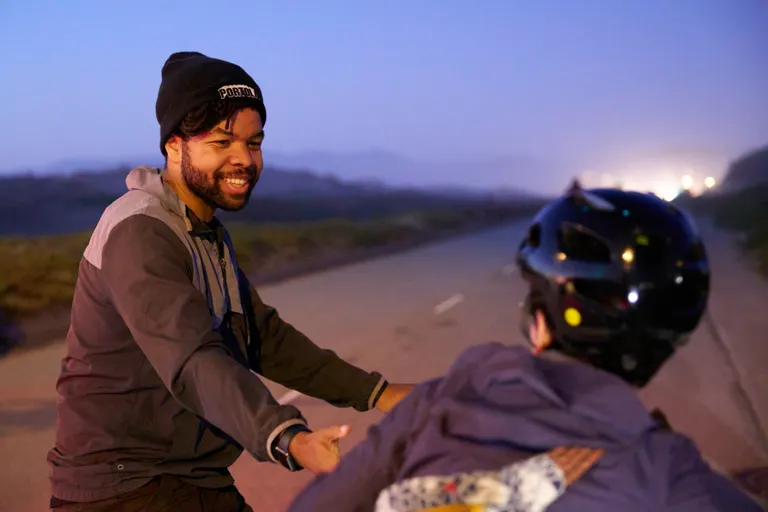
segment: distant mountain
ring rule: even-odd
[[[531,197],[531,177],[542,176],[547,172],[541,164],[522,158],[489,159],[483,162],[420,162],[383,151],[374,151],[340,154],[316,151],[293,154],[266,151],[265,168],[253,195],[256,200],[245,211],[238,213],[236,219],[262,221],[297,221],[336,215],[361,216],[390,213],[409,208],[416,209],[450,200],[472,200],[490,198],[513,199]],[[121,158],[110,161],[102,158],[71,159],[13,175],[0,176],[0,235],[19,234],[36,235],[68,232],[87,229],[95,225],[104,208],[125,191],[125,178],[130,169],[140,165],[163,166],[160,155]],[[222,218],[236,218],[223,212]]]
[[[555,167],[526,157],[510,157],[474,160],[453,160],[442,162],[421,161],[400,156],[386,151],[372,150],[363,152],[335,153],[319,151],[309,151],[297,153],[287,153],[276,151],[265,151],[265,161],[279,167],[297,169],[309,169],[321,173],[332,173],[347,180],[366,180],[375,179],[392,186],[414,186],[422,188],[450,188],[455,190],[491,192],[499,189],[542,190],[542,183],[560,174]]]
[[[132,166],[123,166],[105,171],[87,170],[86,166],[79,164],[71,169],[79,169],[68,174],[0,176],[0,235],[17,234],[47,234],[87,229],[96,223],[104,208],[126,191],[125,179]],[[324,178],[305,171],[291,171],[266,168],[254,192],[254,197],[350,197],[369,194],[378,189],[365,185],[346,184],[335,178]]]
[[[424,190],[406,187],[390,187],[377,180],[344,181],[331,174],[320,175],[308,170],[294,170],[277,168],[271,164],[266,166],[253,194],[253,199],[245,210],[236,214],[220,213],[222,219],[266,222],[302,221],[339,216],[361,218],[435,206],[445,207],[449,201],[482,199],[500,195],[460,189],[444,189]],[[125,180],[128,173],[139,161],[117,167],[104,167],[104,162],[70,162],[67,173],[29,174],[0,177],[0,235],[36,235],[64,233],[89,229],[96,224],[105,207],[126,191]]]
[[[421,161],[380,150],[340,153],[317,151],[308,151],[293,153],[265,150],[265,164],[274,168],[304,170],[325,177],[335,176],[347,182],[362,183],[371,186],[415,187],[433,189],[451,189],[464,192],[471,191],[491,192],[501,189],[538,189],[536,179],[542,177],[549,181],[557,171],[556,167],[525,157],[509,157],[473,160],[451,160],[443,162]],[[163,166],[161,155],[138,155],[131,157],[110,159],[102,158],[85,158],[64,160],[31,169],[6,170],[3,174],[8,175],[19,174],[43,176],[89,172],[99,172],[119,166],[129,168],[141,165]]]

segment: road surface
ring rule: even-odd
[[[441,374],[463,349],[479,342],[495,340],[511,344],[519,343],[517,305],[524,293],[522,283],[511,265],[515,248],[523,233],[522,223],[492,229],[385,258],[301,278],[261,289],[262,297],[319,344],[336,350],[339,354],[365,369],[382,371],[391,381],[415,382]],[[710,318],[701,325],[691,341],[641,394],[647,405],[663,407],[675,429],[689,433],[712,463],[727,472],[768,463],[765,435],[768,424],[768,385],[766,381],[768,316],[762,313],[768,300],[768,285],[756,278],[729,246],[727,236],[714,232],[708,235],[714,266],[714,286]],[[55,408],[54,384],[63,350],[58,344],[31,353],[12,354],[0,362],[0,511],[33,512],[47,510],[48,488],[45,454],[52,442]],[[305,472],[292,474],[272,464],[258,464],[246,454],[231,467],[238,486],[256,511],[283,511],[291,498],[311,477]],[[364,436],[368,426],[383,416],[377,411],[361,413],[336,408],[269,383],[276,397],[289,401],[300,408],[314,427],[348,422],[354,429],[343,445],[345,451]]]

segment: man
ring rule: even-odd
[[[163,67],[156,107],[165,171],[142,167],[132,170],[126,180],[129,191],[106,209],[93,234],[80,265],[65,356],[57,386],[60,396],[55,446],[48,454],[52,484],[51,506],[58,511],[157,510],[213,511],[248,510],[227,469],[245,449],[258,460],[278,462],[291,470],[305,468],[316,473],[332,470],[339,460],[338,439],[347,434],[347,426],[334,426],[312,432],[295,406],[277,404],[257,374],[338,407],[387,411],[411,389],[408,385],[389,384],[377,373],[367,373],[315,345],[264,303],[239,268],[229,235],[213,214],[218,209],[234,212],[245,207],[263,168],[261,149],[266,111],[259,86],[241,67],[191,51],[172,54]]]
[[[532,350],[493,343],[478,345],[464,352],[443,377],[422,383],[356,446],[332,473],[319,476],[296,499],[288,511],[457,512],[463,511],[528,512],[648,512],[757,512],[761,507],[706,464],[692,441],[673,431],[640,403],[633,388],[645,385],[698,323],[706,306],[709,288],[708,261],[692,224],[682,212],[650,195],[610,190],[587,192],[576,186],[543,210],[534,220],[521,247],[518,260],[523,276],[531,285],[523,313]],[[576,357],[579,361],[557,361],[542,353],[553,349]]]

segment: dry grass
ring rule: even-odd
[[[45,237],[27,238],[16,237],[0,239],[0,307],[12,315],[25,315],[35,313],[52,304],[66,303],[71,300],[77,276],[78,265],[91,233]]]

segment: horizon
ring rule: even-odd
[[[630,1],[619,3],[595,0],[579,3],[544,1],[525,5],[489,0],[473,10],[456,1],[391,6],[298,2],[288,5],[243,6],[236,11],[212,10],[204,2],[118,5],[65,5],[47,0],[0,8],[0,48],[7,51],[6,75],[25,79],[0,83],[0,115],[12,129],[4,139],[0,175],[47,168],[60,161],[103,160],[114,162],[158,153],[154,104],[162,64],[171,52],[192,49],[243,65],[264,90],[268,114],[264,157],[318,152],[341,158],[377,152],[433,166],[424,176],[412,176],[413,184],[441,179],[451,185],[466,179],[460,162],[530,161],[531,168],[503,172],[497,169],[479,170],[473,178],[484,184],[538,190],[560,190],[564,181],[586,170],[617,169],[618,175],[643,166],[662,174],[689,164],[691,157],[671,156],[691,148],[702,155],[710,153],[711,169],[768,143],[768,67],[768,35],[760,25],[768,16],[768,4],[756,2],[731,3],[726,0]],[[342,169],[338,178],[389,180],[386,167],[372,166],[367,177]],[[221,27],[254,40],[250,46],[237,37],[217,37],[210,27]],[[173,38],[162,37],[172,19]]]

